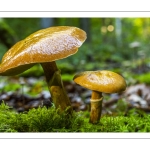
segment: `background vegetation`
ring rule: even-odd
[[[2,18],[0,22],[0,31],[1,35],[0,42],[0,58],[2,58],[3,54],[14,44],[18,41],[24,38],[30,34],[42,28],[45,28],[51,26],[58,26],[63,25],[80,27],[87,32],[87,39],[86,41],[76,54],[72,56],[57,62],[62,70],[63,68],[64,73],[72,73],[83,70],[109,69],[112,70],[116,69],[123,73],[128,70],[141,65],[144,61],[148,67],[149,65],[149,32],[150,34],[149,18]],[[137,73],[142,72],[137,70],[136,74]]]

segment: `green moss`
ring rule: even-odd
[[[0,132],[150,132],[150,115],[140,111],[134,109],[128,112],[128,115],[124,116],[120,115],[116,116],[109,116],[105,115],[101,117],[100,123],[94,125],[89,123],[89,119],[86,114],[90,112],[74,112],[72,116],[73,117],[66,116],[66,113],[59,114],[57,110],[56,109],[52,107],[47,109],[46,107],[34,109],[31,109],[29,112],[19,113],[16,112],[9,107],[3,103],[0,106]]]

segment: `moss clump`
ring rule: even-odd
[[[118,116],[109,116],[105,115],[101,117],[100,123],[94,125],[89,123],[89,112],[73,112],[73,113],[72,117],[66,116],[66,113],[59,114],[57,109],[56,111],[54,107],[48,108],[44,107],[42,108],[40,107],[36,109],[32,109],[27,112],[22,113],[18,113],[16,112],[8,106],[3,103],[0,106],[0,132],[150,132],[150,115],[140,111],[133,109],[125,116],[120,115]]]
[[[76,114],[74,113],[72,117],[66,114],[65,112],[61,114],[58,113],[59,111],[52,107],[50,108],[43,107],[43,108],[40,107],[36,109],[34,108],[30,110],[27,112],[22,113],[18,113],[13,110],[9,109],[11,108],[3,103],[0,106],[0,132],[66,132],[77,131],[79,126],[81,125],[83,121],[82,120],[80,117],[80,113]]]

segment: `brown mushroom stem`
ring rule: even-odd
[[[102,103],[103,97],[101,92],[93,91],[92,92],[91,101],[91,105],[90,118],[89,122],[93,124],[95,124],[99,122],[100,120],[102,109]]]
[[[41,65],[44,71],[49,90],[50,91],[52,100],[56,108],[60,108],[61,113],[62,112],[66,110],[68,108],[67,112],[71,113],[72,112],[71,103],[64,88],[63,82],[62,81],[60,72],[57,67],[55,62],[54,61],[52,62],[41,63]]]

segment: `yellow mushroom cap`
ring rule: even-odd
[[[123,77],[120,75],[114,72],[105,70],[101,70],[103,71],[86,71],[75,75],[73,79],[76,83],[88,89],[95,91],[106,93],[118,93],[125,90],[126,88],[126,83]]]
[[[44,29],[42,29],[30,35],[23,40],[22,40],[18,42],[7,51],[3,57],[0,66],[0,75],[7,75],[7,76],[11,75],[15,75],[21,73],[26,70],[33,66],[36,63],[50,62],[68,57],[68,56],[72,55],[78,51],[78,49],[86,39],[86,32],[76,27],[64,26],[57,26],[55,27],[51,27]]]

